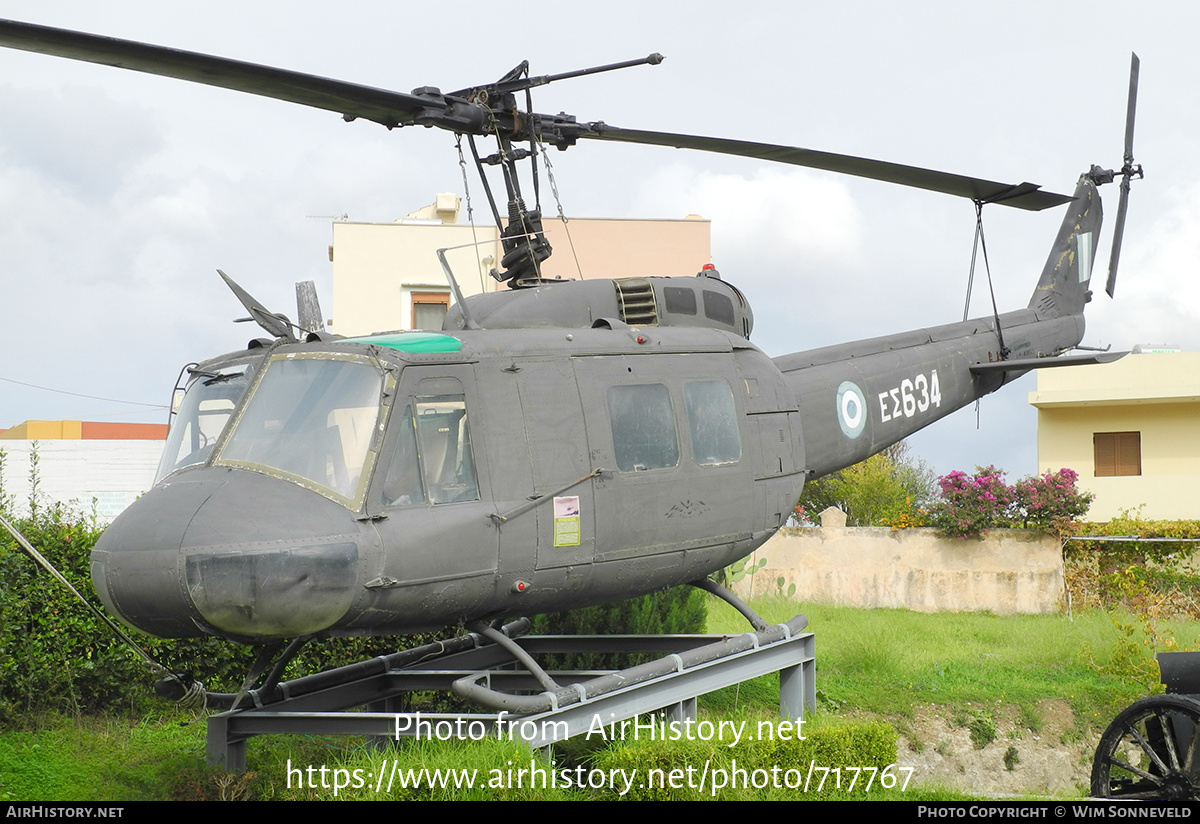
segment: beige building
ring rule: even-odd
[[[458,224],[461,199],[451,194],[438,194],[435,203],[391,224],[334,222],[330,254],[333,265],[333,302],[331,331],[348,336],[400,329],[441,329],[441,319],[452,300],[451,289],[435,252],[447,248],[446,258],[465,296],[507,288],[488,275],[503,255],[495,226]],[[569,219],[567,224],[547,216],[544,220],[545,234],[555,253],[542,266],[543,277],[566,279],[695,275],[710,259],[710,221],[694,215],[678,220]]]
[[[1080,487],[1096,494],[1088,518],[1106,521],[1122,510],[1142,507],[1142,517],[1154,519],[1200,519],[1200,352],[1133,353],[1112,364],[1044,369],[1038,372],[1037,391],[1029,394],[1029,402],[1038,409],[1038,466],[1041,473],[1068,466],[1080,474]]]

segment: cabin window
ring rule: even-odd
[[[697,302],[695,293],[691,288],[671,287],[664,287],[663,292],[666,312],[671,313],[694,316],[697,312]]]
[[[1094,433],[1094,457],[1096,477],[1122,476],[1141,476],[1140,432],[1119,432],[1115,433]]]
[[[607,404],[612,426],[615,458],[620,471],[641,471],[678,466],[679,450],[674,414],[669,392],[664,384],[613,386],[607,391]]]
[[[684,397],[690,431],[693,460],[699,465],[708,466],[736,463],[740,458],[740,439],[735,404],[732,391],[726,381],[699,381],[684,383]]]
[[[419,451],[419,457],[429,500],[434,504],[480,500],[464,396],[459,393],[434,396],[418,397],[416,404],[416,435]]]
[[[383,490],[383,505],[406,505],[426,502],[417,451],[415,420],[410,406],[406,406],[396,425],[396,438],[387,467]]]
[[[733,302],[728,296],[713,291],[703,290],[703,297],[705,316],[709,319],[731,326],[735,324],[735,316]]]

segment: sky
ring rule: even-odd
[[[256,62],[401,91],[429,85],[451,90],[495,79],[526,58],[534,74],[556,73],[662,52],[664,63],[555,83],[534,91],[534,108],[627,127],[779,143],[875,158],[1068,193],[1091,164],[1120,167],[1130,51],[1142,60],[1135,154],[1148,176],[1134,183],[1115,302],[1097,285],[1084,344],[1127,349],[1140,342],[1200,349],[1200,100],[1193,87],[1200,74],[1200,4],[1088,4],[919,2],[771,3],[672,3],[536,4],[506,20],[499,6],[466,0],[452,4],[279,2],[183,4],[7,1],[1,16]],[[436,192],[464,192],[452,134],[417,128],[393,130],[288,103],[34,54],[0,50],[0,297],[8,327],[0,342],[0,429],[28,419],[160,421],[182,365],[243,346],[258,330],[229,322],[244,313],[214,272],[221,267],[269,307],[292,314],[294,281],[314,279],[327,316],[331,308],[331,218],[388,222],[431,202]],[[587,142],[551,158],[565,213],[583,217],[678,218],[694,212],[712,220],[712,262],[749,297],[757,317],[753,341],[773,355],[961,319],[974,230],[974,205],[963,199],[745,159],[661,148]],[[911,438],[912,449],[940,474],[994,463],[1015,478],[1036,471],[1036,412],[1026,401],[1035,379],[1028,376]],[[1062,216],[1061,209],[1036,214],[993,206],[983,211],[989,257],[999,311],[1026,306]],[[985,277],[978,272],[970,315],[991,314]],[[1106,224],[1095,272],[1103,280],[1111,227]],[[478,217],[486,210],[477,179],[469,181]],[[1104,187],[1109,218],[1115,213],[1116,186]]]

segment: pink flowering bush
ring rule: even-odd
[[[1077,473],[1065,468],[1053,473],[1028,477],[1011,486],[1004,481],[1004,472],[992,466],[978,469],[973,476],[958,470],[938,479],[942,499],[932,507],[929,521],[947,538],[979,538],[989,529],[1016,527],[1052,529],[1086,513],[1094,496],[1090,493],[1082,493],[1076,488]]]
[[[992,466],[977,469],[975,476],[957,470],[937,479],[942,499],[933,506],[930,522],[946,537],[962,538],[982,536],[988,529],[1006,526],[1011,522],[1010,510],[1013,504],[1013,490],[1004,482],[1004,472]]]
[[[1016,510],[1015,514],[1026,528],[1050,529],[1059,524],[1081,517],[1086,514],[1094,497],[1094,493],[1078,491],[1076,484],[1079,475],[1068,467],[1053,473],[1046,473],[1040,476],[1031,476],[1021,480],[1014,487]]]

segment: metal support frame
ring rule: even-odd
[[[669,720],[697,719],[697,696],[777,671],[780,678],[780,714],[785,720],[801,721],[805,710],[815,710],[815,647],[813,634],[807,632],[746,650],[549,712],[517,717],[507,713],[408,713],[408,693],[420,690],[450,691],[453,681],[486,670],[492,686],[509,690],[538,692],[543,688],[529,672],[513,668],[515,658],[495,644],[446,655],[264,706],[219,713],[208,718],[207,763],[238,773],[246,769],[246,741],[253,736],[269,734],[365,735],[380,744],[403,737],[472,738],[495,737],[526,742],[531,748],[545,747],[595,728],[597,722],[606,726],[665,708]],[[724,639],[722,635],[526,636],[518,641],[527,653],[662,653],[668,656]],[[609,671],[561,671],[551,673],[560,684],[578,683]],[[353,707],[366,707],[367,712],[345,712]]]

